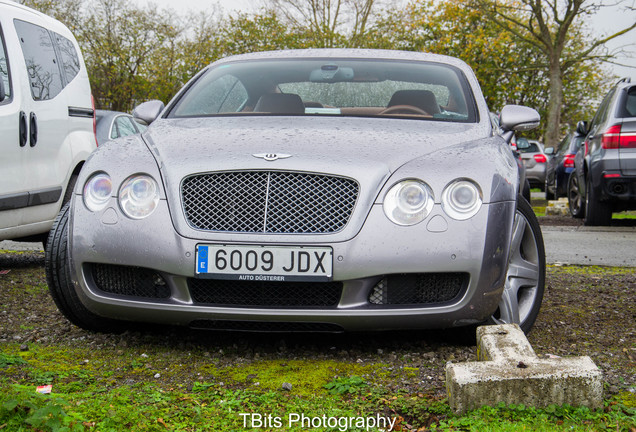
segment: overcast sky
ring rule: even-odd
[[[184,12],[188,10],[199,11],[207,10],[218,4],[227,12],[234,11],[253,12],[258,10],[263,1],[259,0],[180,0],[176,2],[172,0],[132,0],[140,4],[153,3],[164,8],[172,8],[180,12]],[[598,35],[608,34],[628,26],[636,21],[636,11],[626,12],[624,7],[611,6],[602,7],[598,14],[589,20],[589,25]],[[616,61],[631,65],[632,69],[616,66],[611,66],[615,74],[621,77],[629,76],[636,82],[636,29],[627,34],[608,43],[609,49],[616,49],[620,47],[628,52]],[[636,0],[628,0],[622,4],[636,6]],[[601,0],[601,4],[615,4],[615,0]]]

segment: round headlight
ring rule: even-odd
[[[458,220],[465,220],[475,215],[481,207],[482,203],[482,196],[480,188],[476,184],[469,180],[459,179],[448,185],[443,192],[442,197],[442,206],[446,214],[452,218]]]
[[[157,183],[152,177],[145,175],[136,175],[127,179],[120,188],[119,197],[120,206],[123,212],[129,217],[133,219],[141,219],[150,215],[156,207],[159,201],[159,188]]]
[[[433,194],[429,186],[425,183],[414,179],[402,181],[394,185],[387,193],[384,199],[383,208],[386,215],[391,221],[399,225],[413,225],[418,223],[425,219],[431,211],[434,204],[434,199]]]
[[[83,197],[85,205],[90,211],[95,212],[99,211],[105,208],[111,196],[112,190],[112,182],[109,176],[104,173],[99,173],[90,177],[84,186]]]

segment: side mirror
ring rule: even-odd
[[[536,110],[528,107],[517,105],[505,105],[501,112],[500,119],[500,125],[503,130],[507,132],[514,131],[527,131],[535,128],[539,126],[540,116]]]
[[[6,96],[5,88],[4,87],[4,83],[2,78],[0,78],[0,102],[2,102],[5,100]]]
[[[555,150],[554,147],[549,147],[544,150],[545,155],[551,156],[555,154]]]
[[[576,132],[580,135],[585,136],[589,131],[589,123],[586,121],[579,121],[577,124]]]
[[[150,125],[153,121],[157,119],[163,110],[165,105],[162,101],[156,100],[152,100],[140,104],[134,109],[132,114],[135,121],[141,124],[146,126]]]

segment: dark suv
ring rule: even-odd
[[[632,84],[628,77],[617,83],[604,98],[591,123],[585,140],[584,149],[578,153],[575,163],[576,167],[576,182],[581,195],[581,201],[585,203],[584,214],[586,225],[608,225],[612,217],[612,212],[636,209],[636,84]]]
[[[544,153],[549,156],[546,168],[545,193],[547,200],[552,200],[567,196],[568,192],[568,182],[570,175],[574,170],[576,154],[583,144],[588,127],[587,122],[579,122],[575,131],[569,132],[556,148],[547,148]]]

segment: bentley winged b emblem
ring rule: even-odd
[[[262,153],[258,154],[253,154],[254,157],[263,159],[266,161],[274,161],[280,159],[285,159],[290,157],[293,155],[287,154],[267,153]]]

